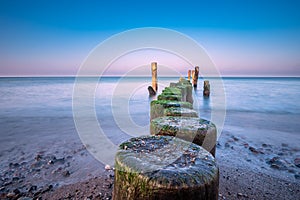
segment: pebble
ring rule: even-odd
[[[239,197],[242,197],[244,195],[241,193],[237,193],[238,198]]]
[[[19,165],[19,163],[9,163],[9,167],[18,167]]]
[[[268,145],[264,143],[263,142],[262,147],[268,147]]]
[[[42,156],[39,154],[38,153],[35,157],[35,160],[40,161],[38,160],[42,159]]]
[[[105,170],[111,170],[112,169],[110,165],[105,165]]]
[[[8,193],[6,196],[9,198],[15,198],[16,194],[15,196],[15,193]]]
[[[253,147],[251,145],[249,148],[250,151],[256,154],[258,154],[260,152],[258,151]]]
[[[48,165],[54,164],[54,161],[53,160],[49,160],[48,163]]]
[[[249,146],[249,144],[247,143],[243,143],[243,146],[246,148],[250,147]]]
[[[277,164],[271,164],[271,168],[277,169],[281,169],[280,168]]]
[[[64,177],[65,176],[66,177],[70,176],[70,172],[67,170],[62,173]]]
[[[267,162],[265,163],[270,164],[270,167],[276,169],[283,170],[287,169],[287,167],[284,162],[284,161],[281,160],[280,157],[274,156],[276,157],[274,157],[271,159],[267,160]]]
[[[30,187],[28,191],[29,192],[37,190],[37,186],[34,185]]]
[[[21,193],[20,192],[19,189],[14,189],[13,192],[14,193],[17,195]]]
[[[295,158],[294,161],[295,166],[299,167],[300,169],[300,158]]]

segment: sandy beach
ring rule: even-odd
[[[63,118],[58,121],[65,125],[65,129],[58,132],[54,126],[52,130],[47,130],[47,134],[35,129],[34,123],[44,123],[44,127],[49,127],[49,123],[58,123],[57,119],[49,118],[38,119],[34,118],[26,118],[24,125],[19,127],[20,131],[30,128],[33,134],[29,135],[18,133],[18,140],[15,139],[14,133],[2,134],[1,145],[1,199],[17,199],[24,196],[36,199],[82,199],[86,198],[93,199],[112,199],[113,170],[105,170],[104,165],[91,156],[82,144],[76,132],[72,118]],[[268,133],[273,134],[275,130],[254,129],[230,126],[231,131],[224,130],[218,142],[216,158],[220,169],[220,184],[219,199],[297,199],[300,194],[300,167],[299,163],[300,151],[296,138],[288,138],[287,141],[266,140]],[[250,135],[249,132],[256,132],[257,136]],[[9,124],[5,126],[12,126],[16,124]],[[261,136],[261,140],[255,138]]]

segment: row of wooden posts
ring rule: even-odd
[[[156,94],[156,93],[158,90],[157,72],[157,62],[153,62],[151,63],[152,79],[152,89],[148,88],[149,90],[150,95]],[[193,84],[194,88],[197,88],[199,75],[199,66],[196,66],[194,70],[188,70],[188,74],[187,79],[189,82],[192,78],[192,86]],[[211,96],[210,95],[210,85],[208,80],[204,80],[203,91],[203,95],[207,97]],[[150,91],[151,89],[151,93]]]
[[[121,144],[115,158],[115,177],[113,195],[113,200],[133,199],[164,200],[170,199],[177,200],[181,199],[200,200],[218,200],[219,176],[219,169],[214,158],[216,149],[216,139],[217,133],[216,126],[211,122],[207,120],[199,118],[198,113],[193,109],[192,84],[186,79],[180,78],[179,82],[173,83],[164,89],[157,99],[152,101],[150,107],[150,135],[132,138]],[[152,86],[157,89],[157,84]],[[157,72],[157,64],[154,70]]]

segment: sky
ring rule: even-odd
[[[175,30],[187,35],[199,43],[206,51],[215,64],[222,76],[300,76],[300,1],[255,0],[205,1],[175,1],[162,0],[140,1],[82,1],[76,0],[70,1],[62,0],[40,1],[29,0],[25,1],[9,0],[0,0],[0,76],[57,76],[76,75],[80,66],[89,54],[97,45],[113,35],[130,29],[146,27],[161,27]],[[132,59],[124,58],[124,66],[118,66],[123,72],[135,56],[129,55]],[[158,64],[162,56],[155,57],[156,52],[152,52]],[[165,59],[179,60],[173,57],[165,55]],[[137,58],[142,59],[143,52],[138,52]],[[112,75],[117,75],[119,70],[114,70]],[[121,61],[114,64],[122,65]]]

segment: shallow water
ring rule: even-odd
[[[199,85],[194,94],[195,101],[194,106],[201,116],[209,119],[212,110],[218,110],[222,104],[226,106],[227,116],[225,125],[246,126],[250,125],[255,128],[260,128],[261,124],[264,124],[271,129],[274,127],[280,129],[281,125],[277,123],[280,119],[287,129],[284,131],[295,132],[300,129],[296,118],[300,113],[300,78],[223,78],[224,85],[211,85],[211,98],[203,98],[202,93],[202,80],[199,79]],[[0,78],[0,115],[1,119],[0,126],[2,130],[1,135],[8,131],[18,133],[18,125],[24,122],[23,117],[40,117],[40,121],[45,117],[72,117],[72,98],[75,78],[69,77],[63,77],[61,78]],[[146,131],[149,124],[149,104],[152,100],[148,95],[147,87],[151,84],[151,78],[125,78],[107,77],[102,79],[98,82],[98,78],[85,78],[84,81],[88,87],[94,83],[98,84],[94,94],[95,112],[99,122],[103,124],[107,127],[113,127],[117,128],[122,118],[128,118],[136,127],[140,127],[140,130]],[[178,78],[159,78],[159,89],[160,91],[171,82],[176,82]],[[214,91],[224,87],[227,102],[220,102],[219,94]],[[235,117],[243,121],[249,121],[245,124],[240,124],[236,122]],[[46,130],[48,127],[43,123],[41,129]],[[7,123],[16,125],[7,127]],[[244,116],[252,116],[249,120]],[[60,128],[58,123],[56,129]],[[266,118],[260,116],[270,116]]]

